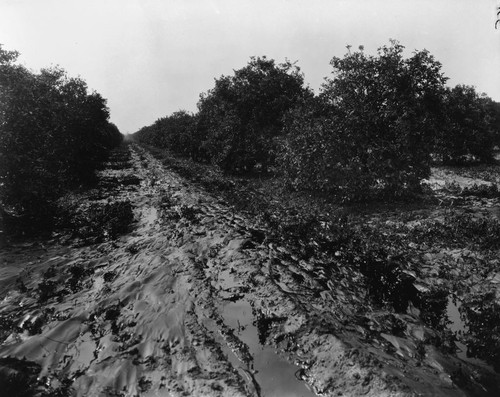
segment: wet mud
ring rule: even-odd
[[[491,363],[467,357],[467,340],[456,337],[469,331],[485,332],[471,320],[479,302],[469,299],[457,305],[448,295],[433,294],[424,277],[431,277],[434,265],[418,273],[407,269],[405,278],[397,271],[396,286],[417,285],[440,314],[424,321],[425,304],[417,308],[408,300],[397,310],[374,310],[370,300],[366,274],[326,259],[300,259],[291,249],[269,240],[258,221],[235,211],[231,206],[168,170],[141,147],[131,145],[116,154],[100,173],[100,186],[75,200],[72,220],[50,240],[10,245],[0,252],[0,385],[12,395],[63,396],[339,396],[403,396],[426,395],[463,396],[493,396],[500,391],[500,377]],[[449,348],[443,348],[443,338],[437,332],[450,332]],[[440,265],[458,252],[446,251]],[[490,321],[496,321],[493,302]],[[470,258],[460,250],[460,258]]]

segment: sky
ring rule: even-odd
[[[468,84],[500,102],[500,29],[494,30],[500,0],[0,0],[0,42],[4,49],[20,51],[19,61],[36,72],[41,68],[58,65],[67,71],[71,77],[81,77],[106,99],[111,113],[111,119],[123,133],[132,133],[160,118],[182,109],[194,112],[200,95],[214,86],[214,79],[244,67],[252,56],[266,56],[279,62],[296,61],[304,74],[306,83],[317,92],[332,70],[329,62],[333,56],[342,57],[346,52],[346,45],[363,45],[367,54],[375,54],[377,49],[395,39],[405,46],[409,57],[414,50],[427,49],[443,65],[442,70],[449,79],[448,85]]]

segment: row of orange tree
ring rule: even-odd
[[[421,180],[429,176],[432,161],[455,164],[493,161],[494,150],[500,141],[500,105],[485,95],[477,93],[474,87],[462,85],[451,88],[447,87],[441,64],[426,50],[416,51],[409,57],[404,57],[404,47],[392,39],[390,44],[379,48],[376,55],[367,55],[362,48],[331,60],[332,74],[326,80],[317,96],[304,84],[304,76],[296,65],[287,61],[281,64],[265,57],[252,58],[247,65],[230,76],[223,76],[215,80],[215,87],[201,95],[196,114],[179,111],[139,130],[135,136],[140,142],[166,148],[197,161],[214,163],[227,172],[240,174],[273,171],[282,175],[290,186],[296,189],[327,192],[342,201],[365,200],[412,195],[419,191]]]
[[[25,228],[38,227],[49,228],[54,218],[55,200],[68,191],[92,181],[96,167],[106,156],[109,150],[121,142],[122,136],[115,125],[109,122],[109,112],[104,99],[97,93],[89,91],[85,82],[79,78],[71,78],[60,68],[43,69],[37,74],[17,62],[18,52],[4,50],[0,45],[0,206],[3,222],[17,218],[22,221]]]

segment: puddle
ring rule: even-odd
[[[154,226],[158,219],[158,210],[154,207],[149,207],[144,210],[142,215],[145,223],[145,227],[150,227]]]
[[[457,299],[450,296],[448,299],[447,310],[447,315],[450,322],[449,329],[456,333],[461,333],[466,332],[467,328],[465,324],[460,317],[460,313],[459,308],[461,304]]]
[[[261,397],[277,397],[281,396],[296,397],[304,397],[315,396],[315,394],[308,389],[305,383],[296,378],[296,374],[300,368],[280,357],[272,347],[260,344],[258,330],[253,321],[254,318],[250,304],[245,300],[241,300],[226,304],[223,309],[222,315],[226,324],[232,328],[239,339],[247,345],[253,358],[253,363],[250,363],[247,370],[252,372],[255,380],[259,384]],[[245,363],[241,362],[235,363],[241,367],[245,367]]]
[[[460,335],[465,333],[467,329],[466,325],[461,319],[459,310],[460,302],[452,297],[449,297],[447,307],[447,315],[450,322],[449,329],[454,332],[455,335]],[[467,347],[462,343],[457,340],[455,343],[457,347],[457,357],[463,360],[468,361],[467,354]]]
[[[96,357],[95,355],[96,345],[95,341],[91,338],[90,334],[86,333],[77,342],[73,348],[75,353],[73,355],[76,366],[78,370],[87,369],[91,363]]]
[[[447,315],[450,322],[451,322],[448,327],[458,337],[465,334],[469,331],[467,326],[460,314],[460,310],[461,302],[457,299],[451,296],[448,298],[447,311]],[[486,368],[493,372],[495,371],[491,366],[484,361],[480,359],[467,356],[468,349],[466,345],[457,340],[455,343],[457,347],[457,357],[469,363]]]

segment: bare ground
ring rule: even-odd
[[[0,252],[0,385],[9,395],[148,396],[406,396],[500,396],[500,375],[487,363],[461,356],[456,349],[443,345],[443,335],[422,318],[421,311],[411,304],[403,310],[374,309],[366,287],[366,276],[353,267],[342,266],[329,258],[300,259],[292,249],[267,238],[261,222],[236,211],[230,205],[177,175],[143,149],[132,144],[102,171],[100,190],[83,195],[76,200],[80,209],[130,202],[135,220],[130,230],[120,230],[111,223],[99,236],[92,231],[55,235],[52,240],[10,245]],[[407,271],[418,288],[431,290],[434,282],[424,282],[436,269],[433,255],[440,255],[439,270],[443,272],[453,254],[465,263],[475,254],[458,249],[433,251],[423,244],[410,250],[433,265]],[[493,285],[498,264],[480,277]],[[442,173],[430,182],[445,185]]]

